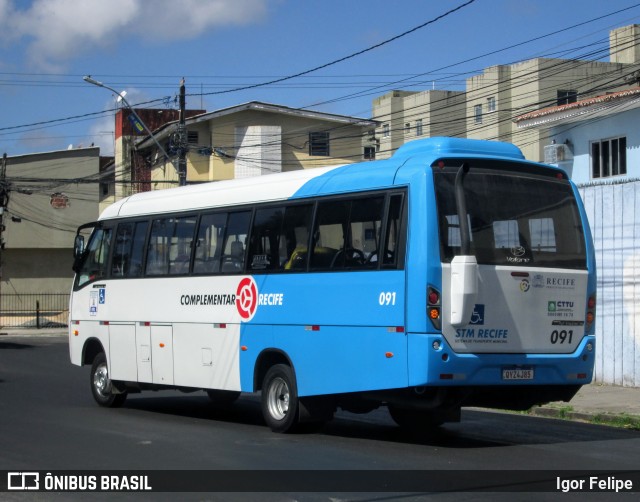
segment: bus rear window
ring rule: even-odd
[[[578,209],[570,183],[548,176],[540,176],[520,170],[518,165],[513,165],[507,170],[503,164],[499,169],[488,168],[485,163],[480,167],[471,162],[471,168],[464,181],[464,192],[467,208],[467,218],[471,231],[471,248],[479,264],[585,269],[586,265],[585,241]],[[457,167],[453,166],[433,171],[439,217],[441,258],[443,262],[450,262],[455,255],[460,254],[460,244],[459,219],[456,206],[454,189]]]

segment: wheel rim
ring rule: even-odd
[[[98,395],[104,398],[110,397],[111,389],[111,383],[109,379],[107,366],[106,363],[102,363],[97,367],[93,377],[93,384],[94,388]]]
[[[283,420],[286,416],[289,410],[290,392],[289,387],[286,381],[279,377],[277,377],[272,381],[268,391],[268,407],[270,415],[277,420]]]

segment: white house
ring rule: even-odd
[[[598,280],[598,312],[596,320],[597,349],[596,354],[596,381],[613,384],[640,387],[640,128],[640,87],[634,87],[627,90],[599,96],[560,106],[542,109],[519,116],[514,120],[518,128],[537,128],[546,139],[545,160],[566,170],[579,187],[595,243]]]
[[[544,148],[545,162],[563,167],[577,184],[601,181],[612,181],[633,178],[640,178],[640,130],[637,125],[640,119],[640,86],[626,90],[598,96],[568,104],[541,109],[516,117],[514,121],[519,129],[534,128],[546,131],[543,137],[547,138]]]

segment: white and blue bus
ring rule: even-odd
[[[230,403],[242,393],[261,392],[263,418],[274,432],[287,432],[304,423],[321,423],[330,419],[337,408],[363,413],[386,405],[397,424],[422,431],[460,418],[461,406],[478,406],[520,410],[551,401],[569,400],[592,379],[595,345],[594,330],[596,282],[594,253],[587,219],[576,188],[562,169],[526,161],[517,147],[504,143],[448,138],[432,138],[408,143],[386,160],[276,174],[136,194],[112,204],[96,222],[81,226],[75,241],[75,277],[70,307],[69,338],[71,363],[91,366],[90,381],[93,396],[100,406],[121,406],[128,393],[167,388],[206,391],[215,402]]]

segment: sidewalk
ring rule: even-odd
[[[589,385],[583,386],[576,396],[569,402],[555,402],[533,408],[529,411],[530,415],[607,424],[640,430],[640,388],[606,385],[594,383]],[[0,341],[7,336],[67,336],[67,328],[35,329],[22,329],[0,328]]]
[[[576,396],[569,402],[556,402],[530,409],[530,415],[542,416],[615,425],[640,430],[640,388],[608,385],[594,383],[582,387]]]

